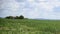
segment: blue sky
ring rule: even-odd
[[[40,18],[51,19],[60,19],[60,0],[0,0],[0,17],[12,16],[16,16],[23,15],[27,18],[34,18],[32,19],[36,18]]]

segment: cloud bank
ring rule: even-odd
[[[20,16],[18,15],[23,15],[28,18],[39,18],[52,19],[60,19],[60,1],[58,0],[0,0],[0,17],[3,17],[11,15],[12,16],[18,16],[16,15]]]

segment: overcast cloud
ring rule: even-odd
[[[60,19],[60,0],[0,0],[0,17],[12,16],[16,16],[23,15],[28,18],[39,18],[52,19]]]

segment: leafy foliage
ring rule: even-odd
[[[4,17],[7,19],[24,19],[24,16],[22,15],[20,16],[15,16],[17,17],[10,16]]]
[[[24,16],[22,15],[18,18],[20,19],[24,19]]]
[[[13,16],[8,16],[4,18],[10,19],[13,19]]]
[[[19,19],[18,15],[17,17],[16,15],[15,19]]]

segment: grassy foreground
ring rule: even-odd
[[[60,34],[60,20],[38,20],[26,19],[21,19],[23,20],[19,19],[0,19],[0,34]]]

